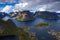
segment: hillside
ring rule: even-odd
[[[6,22],[0,19],[0,36],[4,36],[2,37],[9,35],[7,36],[11,35],[9,36],[14,35],[18,36],[20,40],[32,40],[31,36],[30,38],[30,33],[25,31],[24,28],[17,28],[14,23],[10,20],[6,21]],[[35,38],[34,37],[34,39],[35,39]]]

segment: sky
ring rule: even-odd
[[[0,0],[0,10],[3,12],[9,12],[13,11],[24,10],[37,11],[49,11],[56,12],[60,12],[60,0]]]
[[[18,3],[18,0],[9,0],[11,1],[5,0],[0,0],[0,8],[2,8],[6,6],[7,5],[12,5],[13,6]],[[6,1],[7,1],[7,2],[6,3]]]

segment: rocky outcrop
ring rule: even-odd
[[[56,14],[55,12],[51,12],[45,11],[38,11],[36,12],[35,13],[35,17],[37,17],[47,19],[58,19],[59,18]]]
[[[20,11],[16,17],[15,18],[20,21],[30,21],[35,19],[32,12],[25,10],[24,11]]]

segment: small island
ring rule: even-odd
[[[41,22],[43,23],[39,23],[39,24],[34,26],[34,28],[46,27],[47,29],[50,25],[50,23],[46,22]]]

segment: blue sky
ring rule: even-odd
[[[16,4],[0,4],[0,8],[4,8],[6,5],[10,5],[14,6]]]
[[[0,2],[0,8],[3,8],[7,5],[12,5],[13,6],[18,3],[18,0],[14,0],[17,2],[13,3],[8,3],[10,2],[6,3],[2,3],[2,5]],[[3,2],[4,0],[1,1]]]

